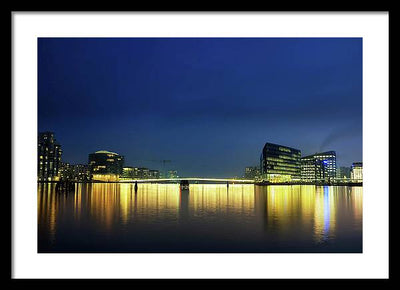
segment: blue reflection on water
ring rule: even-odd
[[[324,240],[328,237],[330,225],[330,212],[329,195],[329,190],[328,186],[324,186]]]

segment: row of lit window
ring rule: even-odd
[[[290,154],[291,150],[290,149],[283,147],[279,147],[279,151],[285,152],[289,152]]]
[[[279,158],[277,157],[272,157],[268,156],[267,158],[266,156],[266,160],[277,161],[281,162],[285,162],[289,160],[291,161],[295,161],[295,163],[298,163],[299,160],[297,159],[285,156],[279,156]]]
[[[274,166],[271,168],[272,167],[267,168],[267,171],[274,170],[279,170],[291,172],[300,172],[300,168],[291,168],[280,166]]]
[[[271,161],[267,162],[267,165],[272,165],[283,166],[295,168],[300,168],[300,165],[298,164],[294,164],[279,162],[274,161]]]
[[[269,170],[268,173],[273,174],[291,175],[298,176],[296,175],[300,175],[300,174],[296,172],[292,173],[286,171],[274,170]]]
[[[284,155],[279,155],[279,158],[289,160],[300,161],[299,157],[288,156]]]

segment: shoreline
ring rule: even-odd
[[[284,182],[280,183],[262,182],[257,182],[251,183],[241,182],[239,179],[238,182],[229,182],[229,184],[253,184],[257,186],[281,186],[285,185],[289,186],[298,185],[304,185],[325,186],[363,186],[363,182],[339,182],[335,181],[331,182]],[[109,184],[118,183],[134,183],[137,181],[123,181],[125,180],[117,181],[99,181],[64,181],[70,183],[81,183],[85,184],[100,183],[111,183]],[[152,181],[147,182],[145,181],[140,181],[136,183],[180,183],[180,181],[172,182],[160,181],[162,182]],[[53,183],[57,184],[63,181],[39,181],[38,179],[37,183]],[[193,184],[208,184],[211,182],[203,182],[201,183],[190,183]],[[221,182],[213,182],[216,184],[226,184]]]

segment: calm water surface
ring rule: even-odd
[[[178,184],[140,184],[136,193],[133,184],[112,184],[95,183],[91,184],[76,184],[74,190],[68,192],[55,190],[55,184],[38,184],[38,252],[133,252],[153,253],[170,252],[250,252],[254,253],[317,252],[362,252],[362,187],[298,185],[294,186],[270,186],[199,184],[190,185],[190,189],[181,191]]]

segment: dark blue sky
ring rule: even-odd
[[[181,176],[205,176],[226,177],[243,175],[244,166],[257,165],[264,142],[276,143],[300,149],[303,155],[335,149],[339,166],[350,166],[352,162],[362,161],[362,38],[107,38],[39,38],[38,43],[38,131],[54,131],[63,149],[63,162],[87,163],[89,153],[99,150],[110,150],[125,156],[125,165],[140,166],[162,169],[161,163],[144,160],[172,160],[167,169],[176,169]]]

